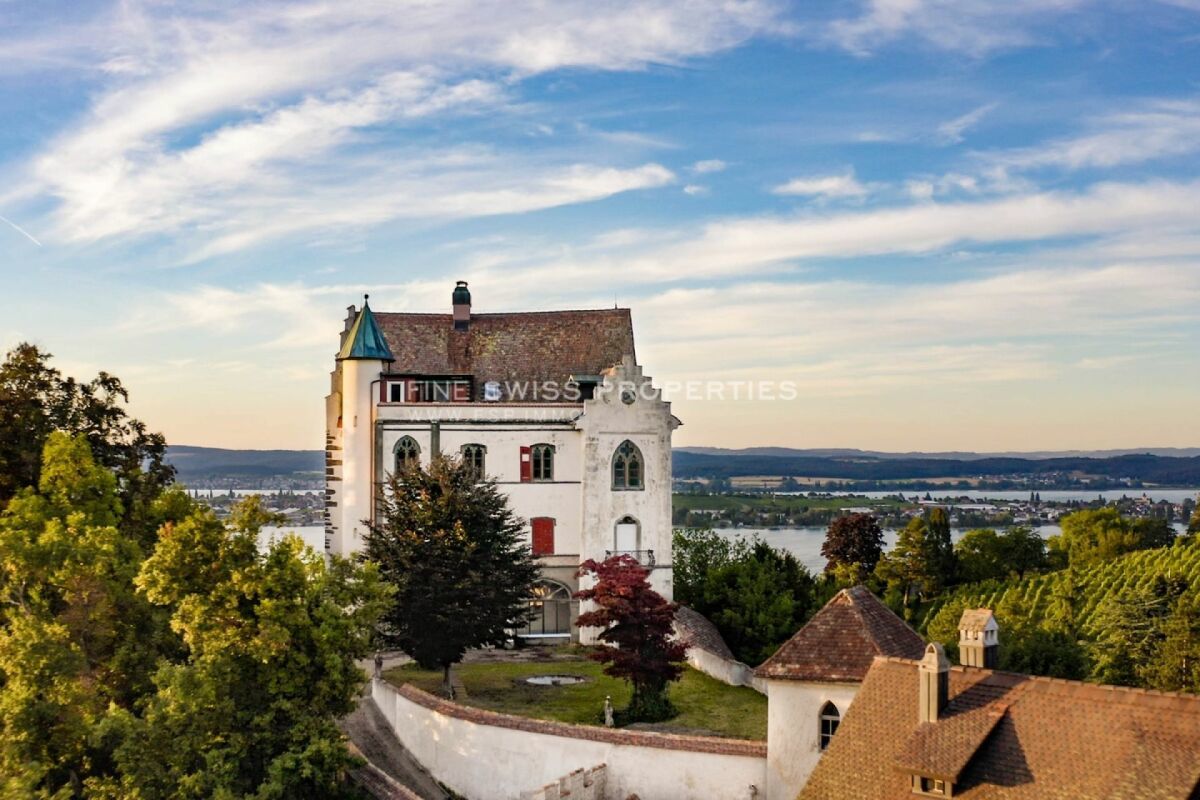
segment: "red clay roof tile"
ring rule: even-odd
[[[864,587],[858,586],[840,591],[797,633],[755,671],[757,675],[766,678],[821,682],[860,682],[865,678],[875,656],[886,655],[920,659],[926,644],[921,637]]]

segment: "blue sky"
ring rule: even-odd
[[[795,400],[676,399],[680,444],[842,446],[900,450],[1097,448],[1200,445],[1200,0],[1128,3],[1093,0],[874,0],[823,4],[735,0],[579,2],[33,3],[0,1],[0,264],[5,276],[0,345],[35,340],[75,375],[107,368],[129,383],[136,412],[176,443],[245,447],[320,447],[328,375],[345,307],[369,291],[379,310],[446,311],[454,279],[470,280],[477,311],[632,306],[641,361],[659,381],[789,381]]]

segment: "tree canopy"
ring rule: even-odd
[[[538,566],[525,539],[523,522],[514,515],[494,481],[480,479],[468,463],[437,456],[426,470],[416,463],[388,478],[376,522],[370,525],[365,544],[365,559],[377,564],[384,580],[396,589],[392,601],[383,616],[381,631],[383,641],[400,647],[426,669],[443,669],[449,693],[449,670],[470,648],[503,644],[527,617]]]
[[[959,580],[966,582],[973,582],[1006,578],[1012,574],[1018,577],[1044,569],[1047,565],[1045,540],[1032,528],[1016,526],[1001,532],[990,529],[977,529],[966,532],[955,546]]]
[[[1057,566],[1077,566],[1108,560],[1132,551],[1166,546],[1172,543],[1177,534],[1165,519],[1124,517],[1116,508],[1107,507],[1098,509],[1082,510],[1062,517],[1060,521],[1061,534],[1050,538],[1048,544],[1051,560]]]
[[[854,585],[861,583],[873,572],[883,554],[884,535],[874,515],[863,513],[838,516],[830,524],[820,553],[828,560],[826,571],[837,574],[843,583]]]
[[[86,383],[63,375],[50,364],[51,355],[30,344],[18,344],[0,365],[0,508],[22,488],[38,486],[43,447],[52,432],[84,436],[98,466],[108,469],[116,477],[126,535],[135,535],[146,548],[152,547],[155,529],[148,509],[163,488],[173,481],[174,471],[165,461],[166,443],[161,434],[149,432],[145,424],[127,415],[128,392],[118,378],[104,371]]]
[[[352,708],[364,678],[355,661],[366,655],[384,591],[373,569],[317,555],[290,536],[261,552],[256,543],[260,524],[271,519],[253,498],[241,506],[230,528],[179,490],[166,491],[145,507],[140,524],[152,524],[160,533],[149,552],[130,534],[117,475],[93,458],[86,436],[51,432],[46,439],[36,487],[18,491],[0,516],[0,720],[0,769],[4,797],[166,800],[178,798],[326,798],[339,796],[345,771],[352,761],[333,722]]]
[[[591,658],[605,664],[605,674],[630,681],[633,689],[630,705],[623,713],[627,721],[657,721],[671,716],[673,711],[666,692],[668,684],[681,676],[687,645],[673,639],[673,626],[677,605],[666,600],[652,589],[647,579],[650,572],[629,555],[617,555],[600,562],[590,559],[580,566],[579,575],[594,577],[595,584],[575,594],[580,600],[594,605],[594,609],[581,614],[577,621],[578,626],[602,628],[599,639],[609,645],[590,654]]]
[[[818,583],[792,554],[775,549],[761,540],[730,540],[710,531],[682,531],[675,534],[676,599],[711,620],[737,658],[746,663],[757,664],[764,660],[797,631],[819,606]],[[680,576],[680,552],[685,553],[683,574]]]

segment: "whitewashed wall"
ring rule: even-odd
[[[822,754],[819,745],[820,711],[827,701],[832,701],[843,718],[860,686],[857,682],[850,684],[769,680],[768,726],[767,800],[793,800],[803,787]]]
[[[764,695],[768,694],[768,681],[754,675],[754,669],[742,662],[726,658],[699,647],[692,646],[687,653],[687,661],[694,668],[722,682],[732,686],[744,686],[752,688]]]
[[[513,800],[576,769],[606,764],[605,800],[623,800],[635,792],[642,800],[748,800],[761,795],[765,780],[766,761],[763,743],[611,730],[536,721],[450,706],[407,686],[403,692],[378,679],[373,683],[373,697],[400,741],[438,781],[470,800]],[[420,703],[410,697],[425,698]]]

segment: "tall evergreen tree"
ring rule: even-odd
[[[415,464],[389,477],[376,523],[371,524],[366,539],[365,558],[378,565],[383,579],[396,588],[394,598],[383,618],[382,640],[401,648],[425,668],[443,670],[446,694],[451,695],[450,670],[470,648],[503,644],[528,617],[533,585],[539,571],[524,536],[524,524],[512,512],[493,480],[480,480],[470,465],[438,455],[427,470]]]
[[[880,560],[876,569],[876,576],[887,584],[889,593],[899,602],[906,616],[910,616],[916,599],[920,597],[929,596],[938,585],[937,560],[935,551],[931,547],[927,520],[921,517],[915,517],[901,530],[895,547]]]

